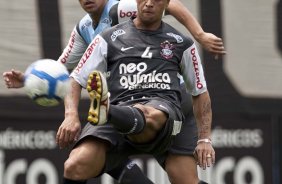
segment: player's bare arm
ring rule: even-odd
[[[64,100],[65,108],[65,118],[58,130],[56,138],[57,144],[58,144],[60,148],[64,148],[68,146],[78,139],[81,129],[81,124],[79,118],[78,111],[78,107],[81,94],[81,86],[75,81],[71,78],[71,88],[69,92],[66,96]]]
[[[181,1],[177,0],[171,0],[167,9],[168,13],[173,16],[182,24],[186,27],[186,28],[201,45],[208,51],[218,56],[218,55],[222,55],[226,54],[226,53],[222,39],[218,37],[211,33],[204,32],[202,28],[199,23],[189,10],[183,5]]]
[[[212,117],[211,102],[208,91],[207,91],[197,96],[194,96],[193,98],[194,112],[198,128],[198,140],[199,140],[196,148],[195,149],[195,153],[197,157],[199,166],[204,169],[205,169],[215,162],[215,152],[212,146],[210,138],[211,138],[211,129]]]

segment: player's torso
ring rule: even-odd
[[[184,50],[188,48],[187,41],[185,42],[183,37],[168,27],[164,26],[156,32],[146,32],[135,29],[131,20],[130,19],[130,24],[123,24],[117,27],[112,31],[107,31],[105,38],[108,45],[108,52],[107,56],[109,84],[108,85],[112,95],[112,99],[119,98],[119,100],[128,100],[133,96],[137,97],[148,96],[158,96],[164,98],[172,98],[177,101],[179,93],[179,75],[180,69],[179,65]],[[115,96],[115,94],[123,94],[120,96]]]

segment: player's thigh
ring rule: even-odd
[[[104,167],[106,158],[106,152],[108,148],[109,144],[103,140],[91,137],[86,137],[72,150],[64,166],[65,170],[64,173],[67,178],[69,178],[77,180],[82,180],[97,176],[101,173]]]
[[[170,154],[169,154],[166,160],[165,167],[165,169],[169,177],[170,181],[174,184],[195,184],[199,182],[197,170],[197,165],[195,160],[193,156],[184,155]]]

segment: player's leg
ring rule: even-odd
[[[128,159],[128,155],[137,153],[136,150],[126,144],[123,144],[121,140],[122,136],[116,132],[114,128],[108,124],[103,126],[94,126],[87,124],[84,128],[82,132],[81,136],[77,144],[70,155],[70,158],[66,161],[73,161],[65,164],[65,180],[63,184],[85,184],[86,180],[99,175],[105,172],[110,175],[120,183],[125,184],[153,184],[144,174],[138,166]],[[103,170],[99,172],[97,169],[93,171],[95,159],[96,158],[102,158],[104,161],[104,155],[98,157],[92,156],[93,152],[93,148],[88,149],[83,151],[82,147],[87,149],[89,145],[97,147],[96,140],[100,141],[105,138],[105,140],[101,142],[110,142],[98,147],[106,152],[107,150],[105,163],[103,167]],[[82,161],[84,158],[86,163],[81,163],[79,167],[75,168],[75,165],[70,165]],[[84,173],[84,177],[77,169],[88,169],[88,171]],[[90,142],[88,146],[84,145],[85,139]],[[80,175],[80,177],[75,179],[72,175]],[[84,152],[84,151],[90,154],[82,154],[79,152]],[[77,157],[77,153],[78,154],[84,157],[83,158]],[[108,145],[110,143],[111,147],[108,149]],[[91,160],[94,159],[94,161]]]
[[[195,144],[192,143],[195,142],[195,138],[197,134],[194,133],[194,139],[192,135],[193,135],[193,126],[186,126],[187,121],[185,121],[184,126],[181,132],[177,138],[177,142],[173,144],[171,151],[168,155],[165,162],[165,169],[167,173],[172,184],[205,184],[205,182],[199,180],[197,170],[197,164],[195,159],[193,155],[194,147],[195,149]],[[185,142],[179,141],[180,136],[181,137],[182,137]],[[185,133],[185,136],[183,137],[180,135],[184,135]],[[194,122],[194,120],[191,121]]]
[[[131,107],[120,107],[116,108],[111,106],[110,111],[110,120],[108,118],[108,105],[109,107],[108,98],[108,94],[107,83],[103,75],[97,71],[93,71],[89,76],[88,82],[87,89],[90,95],[91,103],[88,119],[93,125],[100,125],[106,123],[107,121],[113,121],[119,131],[126,134],[133,134],[142,130],[145,124],[143,115],[137,108]],[[114,170],[111,170],[107,173],[116,179],[121,183],[127,184],[132,183],[137,184],[138,182],[144,184],[152,184],[152,182],[145,176],[137,165],[131,165],[128,167],[129,160],[126,160],[126,162],[119,162],[122,164],[116,166]],[[137,120],[136,126],[131,123]],[[124,121],[124,117],[126,117],[127,121]],[[109,122],[107,126],[110,124]]]
[[[68,159],[66,161],[64,165],[64,184],[80,184],[86,183],[86,180],[90,178],[98,176],[102,171],[104,167],[105,163],[106,155],[107,148],[108,150],[109,143],[103,140],[91,137],[87,137],[82,140],[79,143],[71,152]]]
[[[166,159],[165,164],[165,170],[166,170],[170,180],[174,184],[191,184],[206,183],[199,180],[197,170],[197,165],[196,161],[193,156],[194,149],[195,149],[198,138],[198,133],[195,119],[193,113],[193,109],[192,105],[191,96],[187,93],[184,85],[181,85],[182,91],[181,89],[182,95],[182,110],[185,117],[184,122],[182,126],[181,132],[176,136],[173,144]]]
[[[166,160],[166,172],[167,172],[171,183],[176,184],[198,184],[199,182],[196,162],[193,156],[181,155],[173,154],[169,154]]]
[[[195,148],[197,139],[197,129],[195,121],[192,112],[191,115],[186,118],[183,124],[181,132],[177,135],[168,155],[165,161],[165,169],[167,173],[172,184],[197,184],[200,182],[198,177],[197,168],[197,164],[195,159],[193,156],[193,152]]]

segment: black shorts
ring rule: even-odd
[[[195,119],[193,113],[189,113],[191,114],[186,114],[185,118],[183,122],[181,132],[178,134],[176,136],[169,151],[171,153],[175,154],[188,155],[192,156],[194,151],[197,144],[198,136],[198,131]]]
[[[194,116],[191,96],[186,90],[184,83],[182,83],[181,88],[181,93],[182,99],[181,104],[181,108],[184,115],[184,120],[182,126],[181,132],[176,136],[172,146],[171,147],[169,151],[170,152],[176,154],[187,155],[191,155],[192,157],[195,148],[197,144],[198,137],[198,133],[197,126]]]
[[[163,99],[158,98],[148,99],[145,98],[140,101],[129,101],[119,105],[131,105],[137,103],[145,104],[151,106],[155,108],[163,111],[168,114],[168,119],[165,125],[156,138],[149,144],[136,144],[131,142],[126,139],[124,135],[118,132],[111,124],[107,124],[99,126],[94,126],[88,123],[84,127],[78,141],[75,146],[85,138],[90,136],[101,139],[110,143],[111,147],[107,154],[107,159],[105,168],[105,172],[109,171],[131,155],[144,154],[150,154],[154,156],[160,156],[166,153],[170,147],[173,140],[176,134],[180,131],[181,127],[180,123],[183,117],[181,110],[169,102]]]
[[[162,130],[159,133],[155,140],[147,144],[135,144],[131,142],[128,143],[132,145],[132,146],[139,150],[144,152],[145,153],[149,153],[153,155],[156,155],[161,154],[168,150],[175,136],[179,133],[181,129],[183,116],[181,110],[176,106],[166,100],[162,99],[158,97],[155,97],[151,98],[143,98],[138,100],[134,100],[127,102],[122,103],[119,105],[130,105],[138,103],[141,104],[150,106],[155,108],[164,112],[168,115],[168,118],[166,123]]]
[[[181,132],[175,136],[174,140],[170,148],[166,154],[163,154],[156,157],[157,160],[163,168],[167,155],[167,154],[171,153],[172,154],[182,155],[193,156],[193,153],[196,147],[198,138],[198,131],[197,126],[193,112],[192,100],[191,95],[187,92],[183,82],[181,86],[181,94],[182,96],[181,107],[184,117],[184,118],[182,125]]]

